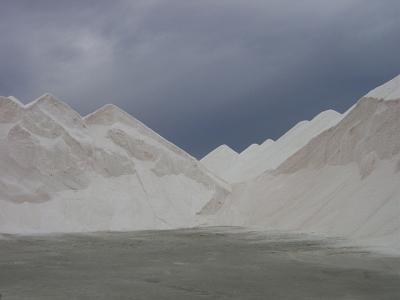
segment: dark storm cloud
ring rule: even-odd
[[[111,102],[120,106],[175,143],[199,157],[220,144],[225,143],[240,151],[250,143],[278,137],[298,121],[311,118],[321,110],[331,108],[344,111],[360,96],[375,86],[400,73],[399,49],[400,45],[400,1],[346,0],[187,0],[83,1],[3,1],[0,6],[0,94],[14,95],[27,102],[47,91],[56,95],[85,115],[103,104]]]

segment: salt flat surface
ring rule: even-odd
[[[60,300],[67,299],[254,299],[291,299],[295,300],[310,299],[400,299],[400,259],[371,253],[360,248],[341,245],[342,241],[301,234],[261,231],[254,232],[244,228],[208,228],[165,231],[155,231],[32,236],[12,236],[0,241],[0,293],[4,299]]]

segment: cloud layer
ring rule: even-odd
[[[48,91],[58,96],[83,114],[90,112],[103,104],[111,102],[121,107],[184,149],[200,157],[223,142],[239,150],[252,143],[278,137],[298,121],[310,118],[321,110],[331,108],[343,111],[368,90],[400,73],[399,51],[400,47],[400,2],[396,0],[239,0],[143,0],[125,1],[87,0],[73,1],[29,0],[11,1],[6,0],[1,2],[0,17],[0,95],[16,95],[25,103]]]

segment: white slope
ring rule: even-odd
[[[399,75],[394,78],[386,83],[369,92],[365,97],[368,98],[372,98],[384,100],[396,100],[400,99],[400,75]]]
[[[22,106],[24,106],[24,104],[17,98],[13,96],[9,96],[6,98],[8,98],[13,101],[17,103]]]
[[[86,128],[85,124],[80,115],[69,106],[52,95],[47,93],[40,97],[30,103],[25,107],[28,109],[36,109],[40,110],[55,120],[63,126],[71,130],[77,130],[78,132],[83,129]]]
[[[18,121],[21,115],[23,109],[23,105],[18,101],[17,101],[12,97],[6,97],[0,96],[0,124],[4,124],[3,127],[6,124],[10,124],[14,123]]]
[[[286,159],[302,147],[315,136],[337,124],[343,117],[340,113],[332,110],[328,110],[319,114],[310,121],[302,121],[297,124],[285,134],[275,142],[268,140],[259,147],[253,152],[254,147],[241,154],[237,163],[226,172],[219,175],[229,182],[239,182],[248,180],[256,177],[265,172],[276,168]]]
[[[233,165],[236,161],[239,155],[238,153],[226,145],[222,145],[212,151],[200,160],[203,165],[211,171],[219,176]]]
[[[392,246],[400,252],[400,100],[383,101],[380,97],[374,98],[369,94],[358,101],[355,106],[338,124],[316,136],[297,152],[291,156],[272,172],[267,172],[251,181],[235,186],[233,194],[222,204],[215,206],[213,225],[253,225],[276,229],[313,232],[324,234],[344,236],[370,245],[382,247]],[[211,209],[202,213],[213,213]],[[206,207],[214,207],[210,204]]]
[[[84,118],[67,105],[48,93],[27,105],[23,105],[10,98],[0,97],[0,202],[0,233],[19,233],[73,232],[107,230],[129,230],[186,227],[195,224],[196,214],[207,202],[224,197],[229,191],[229,186],[211,174],[192,157],[148,128],[125,112],[112,105],[107,105]]]
[[[256,144],[253,144],[248,147],[240,153],[239,160],[242,163],[247,163],[247,161],[252,159],[253,157],[259,153],[260,153],[271,147],[274,143],[275,142],[271,139],[267,139],[265,142],[260,145]]]
[[[240,158],[246,157],[250,157],[252,156],[259,151],[260,145],[255,143],[249,146],[239,154],[242,157]],[[270,141],[272,141],[271,139]]]

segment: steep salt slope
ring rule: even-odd
[[[239,159],[235,165],[222,175],[223,178],[230,182],[239,182],[251,179],[259,175],[268,170],[272,170],[279,166],[282,162],[310,141],[311,139],[325,130],[337,124],[341,120],[342,115],[332,110],[327,110],[318,115],[310,121],[304,121],[300,122],[274,143],[268,140],[257,149],[258,150],[250,153],[252,155],[244,154],[242,159]]]
[[[23,107],[23,106],[16,98],[12,97],[6,97],[0,96],[0,120],[1,124],[11,124],[17,122],[20,118],[22,113]]]
[[[215,224],[234,225],[256,225],[287,230],[296,230],[344,236],[377,246],[391,246],[400,251],[400,165],[400,100],[388,100],[378,96],[374,99],[370,93],[358,101],[353,109],[335,126],[313,138],[309,143],[294,154],[272,172],[266,172],[252,181],[235,186],[232,197],[227,198],[223,205],[216,206]],[[212,210],[204,211],[210,214]]]
[[[249,146],[239,154],[241,158],[241,159],[245,157],[250,157],[259,151],[260,145],[255,143]],[[270,141],[272,141],[271,139]]]
[[[226,145],[221,145],[205,156],[200,161],[203,165],[217,175],[220,176],[235,163],[239,155],[238,153]]]
[[[369,92],[365,97],[368,98],[380,99],[385,100],[396,100],[400,99],[400,75],[399,75],[394,78],[386,83]]]
[[[21,106],[24,106],[24,104],[17,98],[13,96],[9,96],[6,98],[8,98],[13,101],[17,103]]]
[[[223,198],[229,191],[229,187],[202,167],[195,159],[148,128],[125,112],[114,106],[108,105],[84,118],[67,105],[47,93],[26,106],[11,98],[0,97],[0,167],[2,171],[0,178],[0,232],[26,233],[41,232],[61,232],[107,230],[126,230],[182,227],[194,224],[197,213],[206,202]]]

